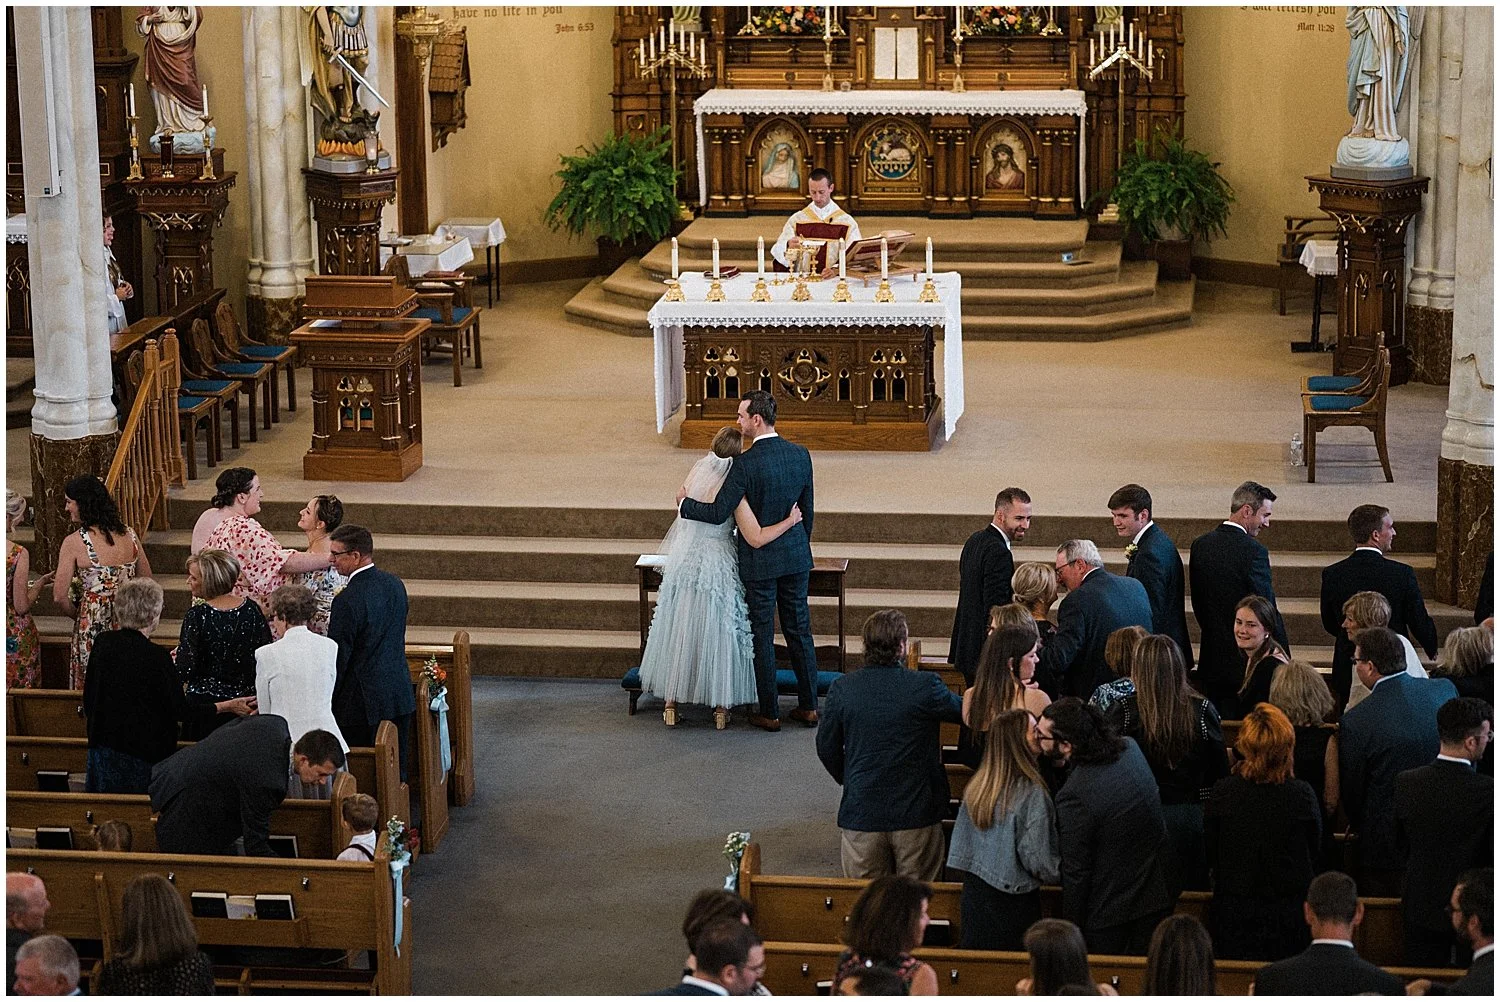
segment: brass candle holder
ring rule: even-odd
[[[799,275],[791,299],[797,302],[803,302],[810,301],[812,297],[810,291],[807,286],[805,276]]]
[[[683,302],[684,298],[680,284],[677,279],[674,278],[665,280],[667,287],[667,291],[664,297],[664,301],[669,302]]]
[[[889,303],[895,300],[894,293],[888,279],[883,278],[879,286],[875,295],[875,301],[881,303]]]
[[[836,287],[832,297],[833,301],[843,303],[852,301],[852,296],[846,279],[841,276]]]
[[[758,276],[751,297],[751,302],[767,302],[771,301],[769,289],[763,276]]]
[[[203,115],[202,119],[204,151],[204,166],[199,178],[203,180],[216,180],[216,175],[214,171],[209,127],[213,117]]]
[[[129,131],[130,161],[129,168],[126,180],[144,180],[139,154],[139,138],[136,124],[139,120],[139,116],[128,115]]]
[[[931,275],[929,274],[919,295],[919,301],[925,303],[935,303],[940,301],[935,284]]]
[[[954,75],[950,89],[952,93],[965,93],[966,89],[962,68],[963,60],[963,42],[964,34],[961,20],[956,22],[953,38],[954,42]]]
[[[162,130],[159,140],[159,158],[161,177],[165,179],[175,179],[174,164],[175,143],[173,130],[169,127]]]
[[[725,300],[725,295],[720,280],[715,276],[712,281],[708,292],[706,296],[706,301],[711,302],[721,302]]]

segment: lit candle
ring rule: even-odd
[[[882,280],[888,279],[888,242],[886,237],[882,234],[881,241],[881,274]]]
[[[763,277],[765,270],[765,248],[763,236],[757,236],[757,257],[758,275]]]
[[[131,117],[136,117],[135,95],[133,82],[128,85],[128,112]]]
[[[712,245],[712,272],[714,278],[718,278],[720,273],[720,251],[718,238],[713,238]]]
[[[676,280],[679,276],[679,250],[677,237],[671,238],[671,270],[672,278]]]
[[[846,278],[845,267],[845,250],[847,241],[841,237],[839,244],[839,276],[841,280]]]
[[[1091,36],[1089,40],[1090,49],[1089,50],[1089,62],[1091,66],[1096,63],[1095,48],[1095,39]]]
[[[206,85],[202,85],[202,118],[208,118],[208,94]]]
[[[929,279],[933,273],[933,247],[932,240],[929,236],[926,241],[926,269]]]

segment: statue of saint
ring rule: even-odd
[[[368,42],[362,16],[364,8],[360,6],[320,6],[308,7],[307,44],[303,50],[303,84],[312,84],[312,100],[314,107],[324,118],[319,140],[335,140],[354,145],[362,141],[365,128],[360,121],[365,115],[354,99],[358,82],[347,68],[364,77],[368,66]]]
[[[153,6],[142,8],[136,19],[137,32],[144,37],[144,73],[154,105],[157,122],[152,144],[169,127],[174,134],[202,133],[204,109],[201,84],[195,61],[196,35],[201,22],[201,8],[194,6]],[[183,141],[178,138],[179,150],[184,150]]]
[[[1374,139],[1386,142],[1400,142],[1396,113],[1401,101],[1409,59],[1411,32],[1407,6],[1350,6],[1345,23],[1350,33],[1350,51],[1348,61],[1348,109],[1355,119],[1348,137]]]

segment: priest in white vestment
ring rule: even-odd
[[[795,229],[799,223],[845,224],[848,228],[845,238],[848,244],[861,239],[860,229],[854,218],[844,211],[832,200],[833,184],[831,177],[825,169],[819,168],[809,174],[808,191],[812,203],[790,216],[771,250],[772,257],[784,267],[791,269],[790,251],[794,251],[801,244]],[[830,256],[828,263],[830,270],[836,263],[836,257]]]

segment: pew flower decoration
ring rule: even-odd
[[[425,683],[425,690],[429,710],[437,716],[441,768],[445,778],[452,766],[452,753],[448,720],[449,707],[447,702],[446,671],[440,667],[435,656],[429,656],[423,666],[422,673]]]
[[[1034,8],[1011,6],[981,5],[967,8],[966,33],[981,35],[1012,35],[1035,34],[1041,31],[1042,20]]]
[[[409,829],[399,817],[392,815],[386,824],[383,848],[387,856],[393,882],[394,908],[394,923],[393,944],[396,954],[400,956],[400,948],[403,937],[404,894],[403,885],[404,870],[410,865],[411,858],[420,841],[415,830]]]
[[[725,879],[724,889],[738,893],[740,862],[751,837],[751,832],[731,832],[727,838],[722,851],[729,863],[729,874]]]
[[[823,7],[795,5],[762,6],[752,20],[756,34],[805,35],[820,35],[824,32]]]
[[[427,699],[434,700],[446,695],[446,684],[447,672],[441,668],[435,656],[429,656],[423,666],[422,671],[425,681]]]

